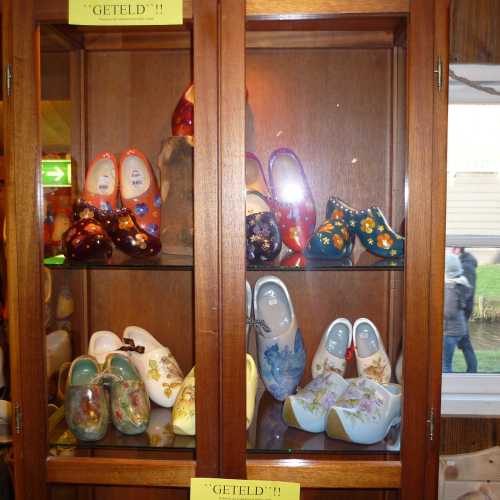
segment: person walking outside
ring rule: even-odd
[[[477,360],[470,337],[469,322],[473,312],[476,287],[477,275],[476,269],[478,264],[476,258],[462,247],[453,247],[451,252],[458,256],[462,265],[464,275],[467,279],[471,288],[471,292],[466,301],[466,305],[464,311],[466,320],[467,336],[457,344],[457,347],[462,350],[466,361],[467,371],[469,373],[477,373]]]
[[[465,310],[468,299],[472,292],[472,288],[463,273],[462,265],[458,256],[453,253],[447,253],[445,260],[444,326],[443,365],[443,372],[448,373],[453,372],[452,365],[454,352],[459,343],[467,347],[463,351],[467,367],[467,371],[472,370],[477,371],[477,360],[469,338]],[[471,345],[468,350],[467,342]]]

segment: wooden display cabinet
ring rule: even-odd
[[[436,494],[439,423],[441,324],[444,212],[445,90],[439,90],[434,71],[439,58],[447,68],[446,0],[246,0],[184,0],[184,25],[173,28],[87,28],[67,25],[67,2],[60,0],[9,2],[3,4],[5,64],[13,65],[13,94],[5,101],[7,173],[9,308],[12,354],[13,401],[22,424],[14,435],[16,490],[20,498],[104,498],[143,495],[148,498],[185,498],[191,476],[207,476],[300,481],[304,498],[330,498],[336,488],[349,498],[432,499]],[[74,164],[73,197],[82,190],[86,166],[98,152],[137,147],[155,164],[161,141],[169,132],[171,115],[181,94],[192,80],[196,86],[194,170],[194,257],[164,257],[146,262],[114,257],[110,264],[48,266],[53,278],[53,300],[44,307],[42,298],[41,191],[39,165],[43,145],[40,140],[40,88],[56,88],[64,79],[67,90],[66,118],[70,129],[68,151]],[[368,317],[378,325],[393,366],[402,347],[404,354],[404,397],[400,452],[387,440],[372,446],[350,444],[288,428],[271,428],[267,416],[281,413],[281,406],[266,393],[258,401],[252,426],[245,432],[245,279],[251,284],[267,273],[280,277],[288,286],[303,335],[308,359],[301,386],[311,380],[310,362],[326,326],[337,317]],[[185,374],[196,364],[197,439],[179,439],[162,448],[153,447],[147,436],[127,437],[111,430],[102,442],[67,447],[57,441],[65,430],[63,421],[54,429],[47,426],[47,404],[51,391],[45,382],[45,333],[55,328],[57,289],[70,288],[75,306],[71,322],[73,357],[85,352],[91,332],[103,329],[121,334],[126,325],[142,325],[173,351]],[[245,265],[245,151],[254,151],[266,167],[270,153],[279,146],[292,148],[301,159],[316,202],[318,225],[329,196],[336,195],[357,207],[380,206],[396,231],[406,231],[405,261],[389,265],[365,253],[357,241],[350,267],[288,268],[280,264]],[[345,376],[355,376],[354,359]]]

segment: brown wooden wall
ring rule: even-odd
[[[500,419],[494,418],[443,418],[441,425],[441,454],[455,454],[472,452],[500,445]]]

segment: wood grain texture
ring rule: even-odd
[[[433,146],[432,197],[431,226],[430,300],[429,309],[429,326],[430,334],[428,370],[429,374],[428,398],[430,407],[434,409],[436,419],[434,431],[435,437],[432,442],[427,441],[426,481],[425,497],[435,498],[438,493],[439,474],[440,420],[442,366],[441,367],[444,300],[444,261],[446,225],[446,183],[447,179],[448,93],[449,17],[450,0],[438,0],[434,2],[435,37],[434,60],[441,59],[443,67],[443,78],[444,86],[442,90],[434,92],[434,123]]]
[[[401,484],[401,462],[356,461],[343,461],[339,462],[314,460],[307,461],[303,460],[290,459],[288,460],[247,460],[247,479],[300,482],[302,488],[345,488],[349,489],[364,488],[399,488]]]
[[[189,488],[153,488],[149,487],[145,488],[136,487],[100,486],[93,488],[77,486],[57,485],[53,485],[50,489],[50,500],[124,500],[138,498],[142,500],[189,500]],[[89,496],[85,497],[83,495],[87,490],[91,490]]]
[[[192,42],[192,35],[190,31],[175,31],[171,32],[167,31],[128,31],[124,30],[119,32],[94,32],[84,33],[84,41],[85,49],[89,51],[104,50],[138,50],[171,49],[187,49],[191,48]]]
[[[495,446],[500,446],[500,418],[443,418],[441,421],[441,434],[440,453],[446,455],[474,452]]]
[[[408,43],[409,64],[408,73],[408,199],[406,224],[405,319],[404,364],[404,384],[403,425],[404,433],[401,453],[402,467],[402,498],[420,500],[425,497],[426,461],[431,459],[427,434],[428,409],[439,388],[430,381],[427,369],[430,361],[431,333],[429,329],[431,292],[432,284],[430,280],[432,236],[428,233],[432,223],[432,203],[434,164],[433,152],[434,98],[434,0],[422,0],[411,4]]]
[[[47,481],[51,483],[80,484],[109,485],[121,485],[140,486],[144,485],[160,487],[189,487],[190,479],[195,476],[196,462],[187,460],[174,460],[166,462],[162,460],[138,460],[122,458],[66,457],[48,457],[47,462]]]
[[[362,48],[371,47],[385,48],[393,46],[393,33],[386,31],[299,31],[247,31],[246,36],[246,48]]]
[[[247,16],[288,16],[297,17],[311,15],[316,16],[338,14],[403,14],[409,12],[409,0],[302,0],[247,0],[246,5],[246,12]]]
[[[121,337],[125,328],[130,325],[137,325],[151,332],[158,341],[169,348],[185,374],[191,369],[194,363],[193,290],[193,277],[191,271],[166,271],[157,272],[146,270],[94,270],[89,272],[88,282],[89,298],[89,334],[99,330],[111,330]]]
[[[218,29],[217,0],[194,0],[194,79],[196,88],[194,170],[194,231],[195,329],[195,342],[197,374],[196,391],[201,396],[197,400],[197,476],[217,476],[220,471],[220,434],[226,431],[220,425],[220,404],[221,399],[220,368],[221,331],[220,320],[220,255],[219,251],[220,223],[218,125]]]
[[[87,53],[86,60],[87,123],[87,158],[89,162],[101,151],[110,151],[117,155],[125,149],[133,147],[140,149],[147,156],[154,167],[159,153],[162,139],[171,134],[171,115],[181,95],[192,79],[190,50],[183,51],[123,51],[117,52],[107,51]]]
[[[42,500],[46,497],[44,461],[47,449],[45,426],[39,424],[46,420],[47,402],[47,392],[43,385],[34,390],[34,381],[45,380],[45,359],[40,353],[45,352],[45,340],[42,328],[41,271],[40,264],[41,258],[39,206],[39,127],[38,116],[40,95],[39,90],[40,67],[38,58],[39,36],[34,24],[34,4],[32,0],[21,2],[8,0],[3,2],[2,31],[4,72],[6,63],[11,63],[14,77],[11,97],[4,101],[5,123],[5,158],[7,169],[7,257],[9,329],[12,403],[19,406],[24,416],[24,426],[21,434],[14,434],[15,486],[17,499],[38,498]]]
[[[245,478],[245,450],[246,444],[245,417],[246,413],[244,400],[245,388],[245,251],[243,243],[245,239],[245,174],[244,169],[245,133],[245,0],[221,0],[220,5],[220,108],[219,140],[220,144],[220,175],[219,179],[221,196],[220,256],[221,260],[222,318],[222,369],[221,378],[222,412],[220,420],[221,464],[221,476],[229,478]]]
[[[455,63],[484,64],[500,64],[500,6],[497,0],[453,0],[451,4],[450,29],[450,62]]]

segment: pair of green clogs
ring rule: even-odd
[[[109,422],[109,415],[110,411],[113,424],[120,432],[130,435],[140,434],[146,430],[150,415],[150,406],[149,399],[140,375],[130,361],[127,356],[115,353],[108,355],[102,368],[93,356],[83,355],[73,360],[68,376],[65,397],[65,417],[69,428],[77,438],[83,441],[96,441],[101,439],[105,436]],[[110,389],[109,396],[106,386]]]

